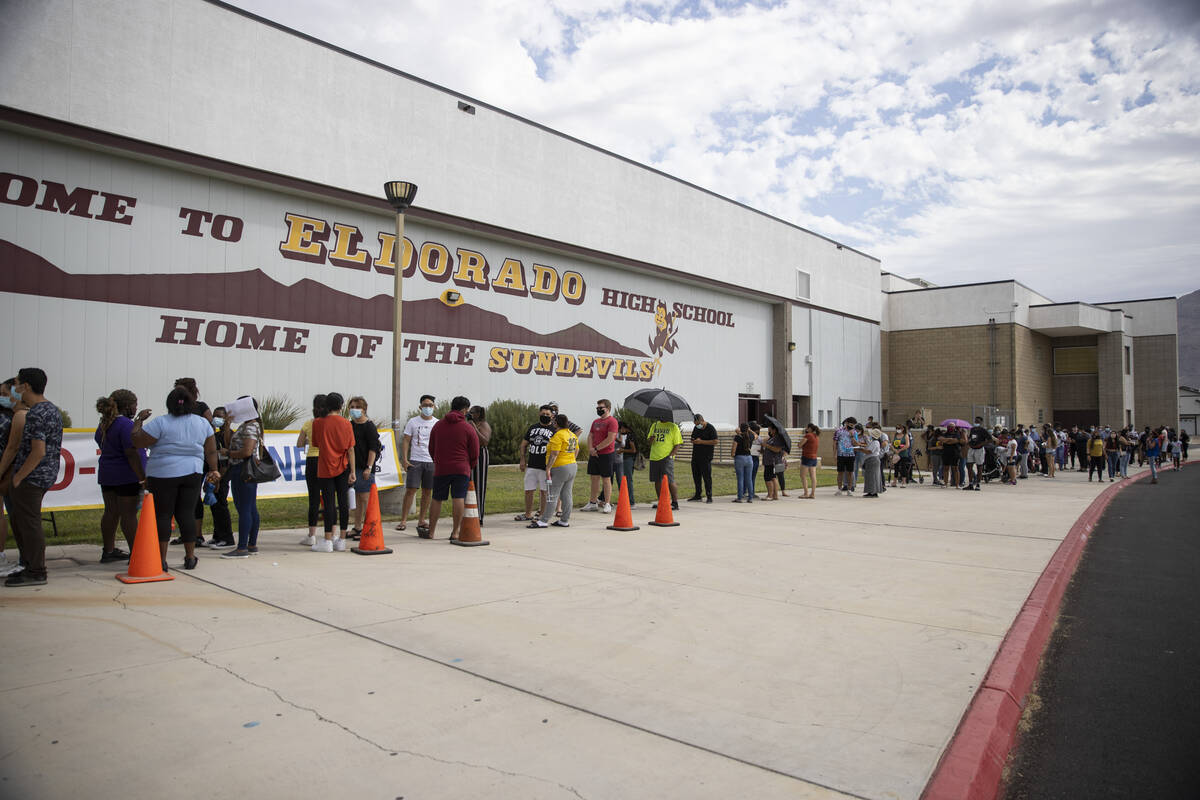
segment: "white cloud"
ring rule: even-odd
[[[239,6],[619,153],[880,256],[886,269],[943,283],[1012,276],[1058,299],[1092,299],[1190,292],[1200,249],[1194,220],[1200,217],[1200,17],[1171,0],[1148,4],[1117,0],[970,2],[927,0],[799,2],[729,9],[708,0],[693,4],[607,0],[490,1],[383,0],[240,0]]]

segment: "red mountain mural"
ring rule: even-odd
[[[392,329],[392,300],[390,294],[360,298],[306,278],[285,286],[258,269],[217,275],[206,273],[176,274],[69,274],[42,257],[11,242],[0,239],[0,291],[40,296],[143,306],[229,316],[257,317],[284,321],[388,331]],[[462,338],[528,346],[645,357],[643,352],[621,344],[580,323],[560,331],[542,335],[511,322],[503,315],[468,305],[449,308],[435,298],[403,302],[404,335]]]

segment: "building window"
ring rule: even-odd
[[[810,299],[810,274],[804,270],[796,269],[796,297],[802,299]]]
[[[1057,375],[1070,375],[1097,374],[1098,369],[1097,346],[1082,346],[1080,347],[1055,347],[1053,351],[1053,372]]]
[[[1123,350],[1124,352],[1124,371],[1125,375],[1131,375],[1131,350],[1130,346],[1124,346]]]

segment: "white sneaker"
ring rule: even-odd
[[[320,553],[329,553],[333,552],[333,541],[328,539],[321,538],[316,540],[312,546],[312,551]]]
[[[611,503],[605,503],[601,511],[606,514],[612,513],[613,509]]]
[[[345,539],[342,537],[338,537],[331,541],[332,547],[332,551],[340,552],[344,552],[346,549]]]
[[[300,541],[299,544],[303,546],[307,546],[312,547],[316,542],[316,537],[313,535],[309,535]]]
[[[598,510],[598,504],[590,501],[578,510],[582,512],[594,512]]]

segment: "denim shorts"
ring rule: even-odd
[[[366,480],[362,476],[362,472],[358,471],[352,487],[356,493],[369,493],[372,485],[376,483],[375,474],[372,472]]]

